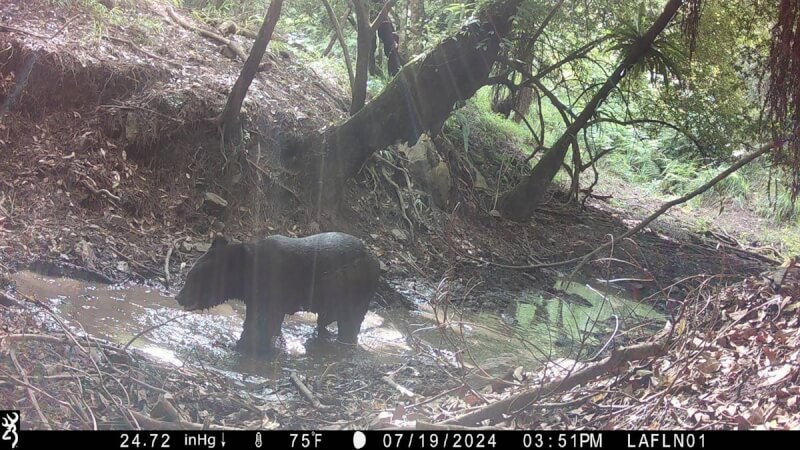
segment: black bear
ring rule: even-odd
[[[303,310],[317,313],[318,336],[327,336],[326,326],[336,321],[338,325],[338,341],[356,345],[360,327],[379,282],[380,266],[377,259],[360,239],[344,233],[330,232],[302,238],[290,238],[283,236],[272,236],[255,243],[230,243],[224,238],[216,238],[210,248],[190,269],[184,286],[176,297],[177,302],[188,311],[211,308],[232,299],[242,300],[247,307],[242,335],[236,347],[245,353],[264,353],[272,349],[274,337],[280,334],[284,316]]]

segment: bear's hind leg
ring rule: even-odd
[[[322,339],[330,337],[331,333],[327,330],[327,326],[334,322],[335,319],[328,313],[319,313],[317,320],[317,337]]]
[[[360,308],[347,311],[342,311],[337,318],[338,328],[338,341],[345,344],[356,345],[358,344],[358,335],[360,331],[361,325],[365,317],[367,310],[366,308]]]

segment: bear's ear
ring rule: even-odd
[[[215,237],[210,248],[212,249],[217,248],[219,248],[227,245],[228,244],[228,240],[223,236],[219,236]]]

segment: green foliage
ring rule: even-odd
[[[531,136],[527,129],[523,126],[507,120],[491,111],[490,103],[491,95],[489,88],[483,88],[462,108],[456,111],[445,124],[444,131],[450,140],[456,143],[463,143],[464,151],[469,151],[470,146],[477,146],[481,148],[494,148],[499,145],[515,147],[526,153],[533,152]]]
[[[668,151],[652,147],[645,142],[641,145],[624,145],[601,162],[600,166],[603,171],[659,193],[674,196],[683,196],[695,190],[715,177],[728,166],[717,164],[704,164],[696,159],[670,157]],[[770,176],[768,168],[757,163],[752,163],[717,183],[712,189],[693,200],[690,204],[716,207],[722,204],[732,204],[739,208],[747,208],[752,205],[758,214],[777,223],[800,225],[800,212],[792,200],[790,192],[775,173]],[[618,134],[617,139],[623,140]]]
[[[787,222],[798,222],[798,209],[791,197],[791,193],[787,190],[781,188],[777,193],[771,203],[770,202],[766,202],[759,205],[759,212],[763,215],[774,219],[778,221]]]

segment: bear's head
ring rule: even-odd
[[[198,259],[187,275],[185,284],[175,298],[179,304],[189,311],[212,308],[240,295],[237,288],[240,284],[233,278],[245,262],[241,260],[240,248],[242,244],[231,244],[223,237],[216,237],[207,252]]]

